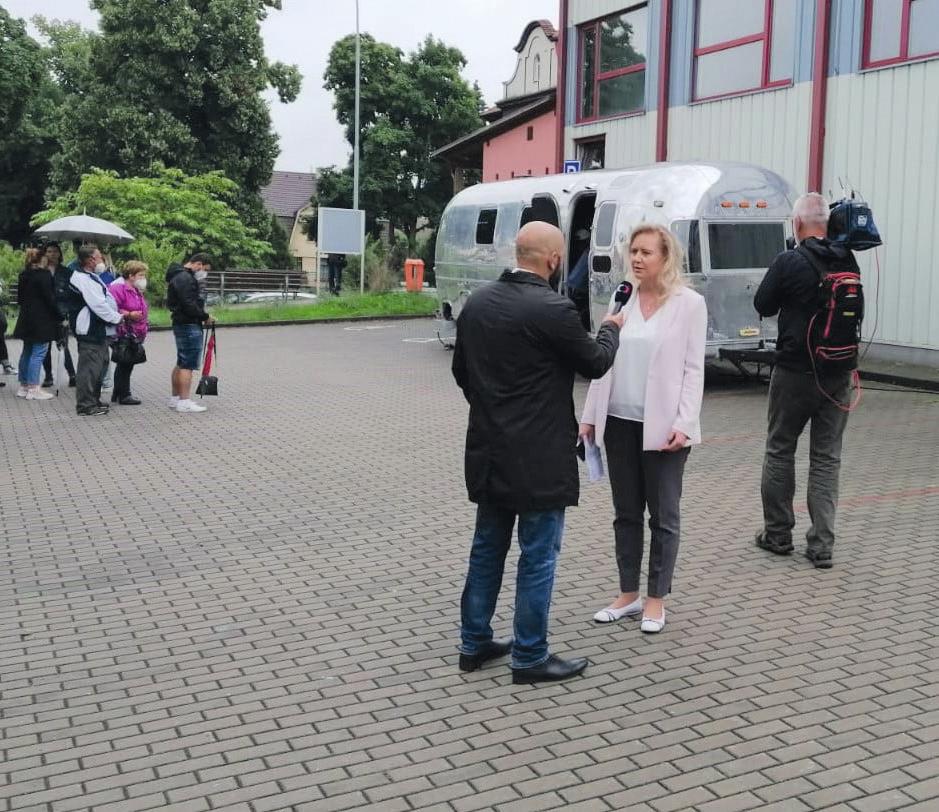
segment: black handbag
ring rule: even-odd
[[[204,333],[204,339],[203,356],[204,360],[202,374],[195,393],[201,397],[208,396],[218,396],[218,377],[210,374],[213,361],[217,356],[215,328],[213,325],[210,329],[206,329]]]
[[[118,339],[112,346],[112,361],[121,365],[136,365],[146,363],[147,357],[143,343],[132,336],[127,335]]]

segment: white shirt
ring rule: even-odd
[[[626,320],[620,334],[620,342],[612,370],[610,398],[608,416],[640,422],[644,422],[644,408],[649,365],[657,334],[661,307],[647,320],[643,318],[637,295],[627,306]]]

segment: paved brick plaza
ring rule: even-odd
[[[589,619],[616,591],[607,485],[585,486],[581,508],[570,511],[553,612],[553,650],[591,658],[587,677],[555,686],[512,686],[506,662],[466,676],[456,671],[458,602],[473,515],[462,484],[463,399],[449,377],[450,355],[432,342],[429,321],[221,331],[221,397],[205,415],[174,415],[162,405],[172,360],[169,334],[154,335],[133,387],[147,404],[95,419],[75,417],[71,395],[47,404],[16,400],[10,387],[0,390],[0,503],[4,540],[0,570],[0,810],[287,809],[596,810],[939,809],[939,473],[939,397],[870,391],[848,428],[835,570],[817,573],[802,558],[775,560],[749,543],[758,520],[764,390],[732,382],[712,382],[705,400],[705,446],[692,454],[685,485],[683,546],[665,635],[643,638],[634,622],[598,628]],[[510,629],[510,591],[500,604],[498,632]]]

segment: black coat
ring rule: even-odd
[[[770,266],[754,297],[754,306],[762,317],[778,316],[778,336],[775,356],[777,365],[790,371],[809,372],[813,369],[807,346],[807,334],[812,316],[817,312],[820,302],[819,285],[821,281],[821,268],[827,272],[858,271],[858,266],[850,250],[839,245],[832,245],[828,240],[810,237],[798,248],[781,253]],[[817,265],[818,270],[802,252],[808,250]]]
[[[467,301],[457,322],[457,339],[451,371],[470,405],[465,457],[466,482],[470,501],[496,505],[517,513],[559,509],[579,503],[579,478],[576,455],[577,426],[572,395],[575,372],[589,378],[599,378],[611,367],[619,342],[619,331],[611,325],[602,325],[595,341],[584,329],[573,302],[553,291],[547,282],[532,273],[506,271],[499,280],[478,290]]]
[[[56,305],[52,273],[43,268],[35,267],[25,270],[19,275],[17,296],[19,307],[19,315],[13,335],[17,338],[34,343],[43,343],[57,340],[59,336],[59,325],[61,318]]]

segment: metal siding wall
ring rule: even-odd
[[[848,179],[869,199],[884,241],[880,252],[881,276],[878,328],[875,341],[939,350],[939,284],[935,246],[939,225],[939,139],[935,138],[939,128],[939,59],[925,62],[835,78],[829,80],[824,192],[840,195],[839,177]],[[873,330],[876,281],[873,250],[858,255],[865,277],[869,316],[865,320],[866,330]]]
[[[605,157],[605,168],[619,168],[650,164],[655,161],[655,153],[656,113],[651,113],[568,128],[565,143],[565,156],[571,158],[575,157],[574,140],[602,134],[606,134]]]
[[[836,76],[858,72],[861,60],[861,40],[863,32],[864,3],[860,0],[832,0],[831,16],[829,66],[829,76]]]
[[[803,83],[792,87],[675,108],[670,110],[668,160],[707,160],[740,161],[762,165],[783,176],[798,190],[805,189],[811,112],[811,83]]]

